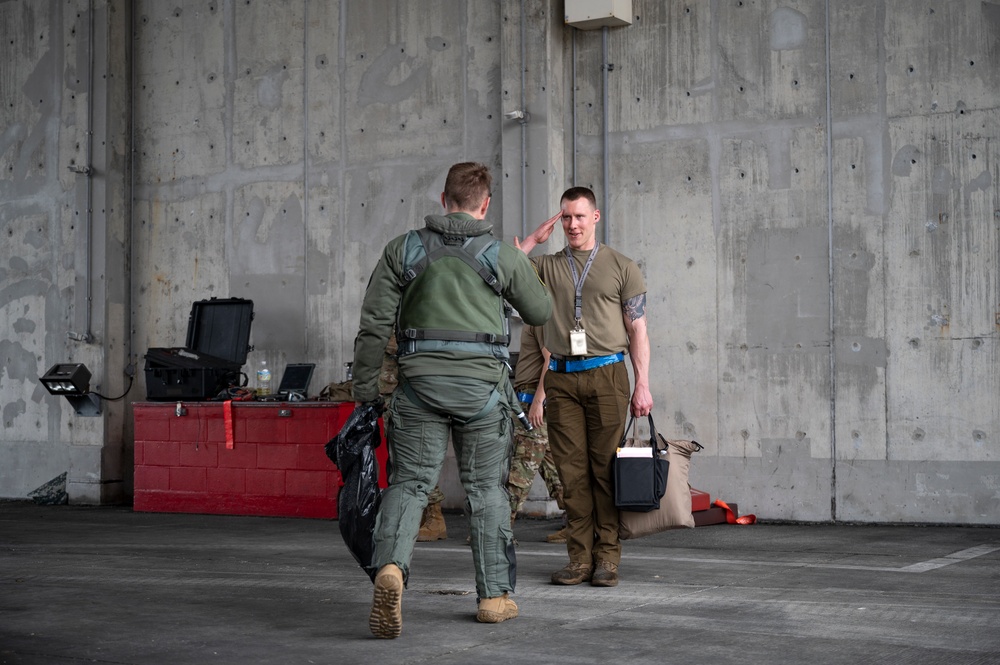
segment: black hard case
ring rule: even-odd
[[[150,348],[145,357],[145,369],[147,399],[152,401],[205,400],[214,398],[229,387],[247,384],[241,370],[251,349],[249,343],[251,324],[254,316],[252,300],[239,298],[217,299],[194,301],[189,318],[185,347]]]

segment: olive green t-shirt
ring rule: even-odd
[[[622,304],[647,291],[643,276],[636,262],[602,243],[583,284],[582,327],[586,330],[587,357],[610,355],[627,351],[629,342],[623,318]],[[548,288],[553,301],[553,315],[544,326],[543,343],[550,353],[564,357],[570,355],[569,333],[575,326],[575,282],[564,250],[557,253],[532,258],[539,275]],[[577,276],[581,275],[591,252],[571,250],[576,266]]]
[[[534,393],[537,388],[545,360],[540,345],[538,337],[541,332],[541,327],[526,326],[522,329],[520,345],[513,384],[517,391]]]

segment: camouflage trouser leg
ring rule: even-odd
[[[518,424],[514,424],[514,451],[512,456],[508,487],[511,497],[511,519],[514,519],[527,500],[536,472],[541,471],[550,495],[561,504],[562,487],[549,451],[547,428],[544,423],[541,427],[536,428],[529,432]],[[521,407],[527,410],[527,404]]]
[[[556,467],[552,455],[551,450],[547,444],[545,454],[542,461],[539,466],[539,471],[547,488],[549,496],[555,501],[560,510],[565,510],[563,499],[563,487]]]
[[[438,485],[435,486],[428,495],[427,503],[429,507],[430,506],[435,504],[439,504],[443,502],[445,498],[445,496]]]

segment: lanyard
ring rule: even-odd
[[[584,282],[601,244],[597,241],[589,257],[584,266],[582,274],[578,275],[573,256],[569,246],[565,246],[565,254],[570,267],[575,284],[575,319],[578,330],[582,319],[582,290]]]

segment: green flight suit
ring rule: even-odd
[[[390,462],[388,488],[384,491],[375,528],[375,568],[394,562],[408,579],[411,556],[429,491],[435,487],[451,436],[465,492],[478,597],[493,598],[514,590],[516,562],[509,520],[509,498],[505,487],[510,459],[511,424],[506,396],[497,401],[493,392],[507,381],[506,345],[430,340],[410,345],[401,340],[398,360],[400,384],[392,398],[387,436]],[[462,259],[446,256],[433,262],[404,288],[410,261],[413,236],[406,234],[389,241],[372,275],[364,298],[354,357],[354,399],[359,402],[376,399],[383,352],[395,324],[401,332],[411,329],[440,329],[501,335],[505,332],[503,299],[512,304],[527,323],[541,326],[551,315],[551,299],[525,254],[507,244],[497,242],[484,260],[497,279],[500,296]],[[427,229],[451,237],[478,237],[491,232],[492,225],[462,212],[445,216],[431,215],[425,219]]]

